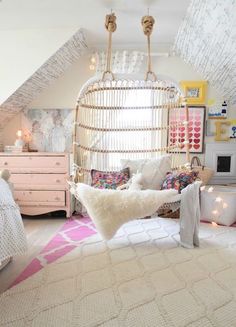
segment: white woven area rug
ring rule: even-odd
[[[81,246],[59,260],[55,263],[49,265],[33,276],[3,294],[0,299],[0,326],[9,327],[53,327],[86,327],[90,326],[113,327],[154,327],[175,326],[184,327],[236,326],[236,228],[224,227],[214,227],[209,224],[201,224],[200,234],[202,247],[189,250],[178,246],[178,234],[179,226],[178,221],[159,218],[155,219],[135,221],[124,226],[112,241],[105,242],[97,235],[88,238]]]

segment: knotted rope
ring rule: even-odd
[[[108,73],[111,74],[113,80],[114,80],[114,76],[111,70],[111,56],[112,38],[112,33],[115,32],[116,28],[117,28],[116,21],[116,17],[114,13],[113,13],[106,15],[105,23],[105,27],[109,33],[108,45],[107,52],[107,57],[106,70],[103,74],[103,79],[104,79],[106,74]]]
[[[148,46],[148,61],[146,77],[145,79],[148,80],[148,76],[151,75],[153,76],[154,81],[157,79],[155,73],[152,71],[151,66],[151,57],[150,52],[151,54],[150,45],[150,36],[153,30],[153,26],[155,22],[155,20],[152,16],[146,15],[148,16],[143,16],[141,22],[143,29],[144,34],[147,36]]]

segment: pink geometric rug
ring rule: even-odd
[[[79,246],[84,239],[97,233],[96,229],[90,218],[87,216],[75,216],[79,218],[73,217],[67,220],[59,230],[53,237],[49,242],[41,251],[28,265],[20,274],[13,283],[10,287],[11,287],[21,282],[34,274],[40,270],[48,264],[49,264],[64,256],[75,248]]]
[[[80,245],[82,241],[88,237],[93,235],[97,233],[96,229],[91,219],[87,216],[77,216],[66,220],[66,221],[45,247],[41,251],[28,265],[20,274],[13,283],[10,287],[11,287],[21,282],[34,274],[46,266],[46,265],[51,263],[62,257]],[[209,223],[211,222],[203,221],[202,222]],[[233,226],[236,227],[235,223]]]

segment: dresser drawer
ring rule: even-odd
[[[9,169],[13,173],[66,173],[68,170],[68,158],[65,156],[34,156],[16,155],[16,156],[13,155],[9,156],[0,156],[0,168],[5,168]]]
[[[52,206],[50,205],[57,206],[65,206],[65,201],[66,195],[65,191],[25,191],[15,190],[14,193],[14,197],[16,202],[20,205],[33,205],[40,206],[38,205],[47,206]]]
[[[67,174],[12,174],[11,177],[11,181],[14,185],[15,190],[64,190],[68,189],[68,185],[67,181],[68,177]]]

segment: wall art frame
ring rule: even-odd
[[[62,152],[71,152],[72,148],[72,132],[73,118],[74,116],[73,109],[24,109],[21,114],[21,124],[23,132],[24,141],[29,144],[29,151],[48,152],[54,152],[58,153]]]
[[[181,80],[180,85],[182,89],[188,105],[205,105],[206,101],[206,95],[207,85],[207,81],[182,81]]]
[[[189,116],[189,149],[190,153],[196,153],[200,154],[204,152],[205,126],[206,106],[188,106]],[[182,126],[178,128],[175,128],[175,130],[169,129],[168,136],[168,142],[172,145],[185,140],[186,135],[185,127]],[[177,117],[174,111],[170,110],[168,120],[170,125],[172,121],[174,125],[175,120],[181,119],[185,120],[185,117]],[[179,150],[180,153],[186,153],[186,149],[184,148]]]

